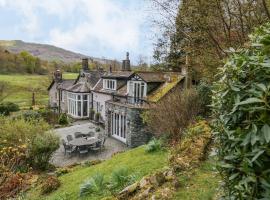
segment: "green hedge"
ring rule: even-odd
[[[226,199],[268,199],[270,196],[270,23],[257,29],[251,37],[250,48],[237,51],[232,51],[232,55],[223,68],[220,69],[219,80],[214,84],[213,99],[213,117],[215,120],[213,124],[216,131],[216,137],[219,143],[218,152],[220,163],[219,168],[223,176],[225,184],[225,193]]]

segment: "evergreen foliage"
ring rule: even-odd
[[[218,141],[218,154],[220,161],[219,169],[224,179],[225,185],[225,195],[226,199],[268,199],[270,195],[270,172],[269,168],[270,164],[270,83],[270,23],[257,29],[251,37],[251,43],[249,48],[234,52],[223,68],[220,69],[219,80],[214,84],[213,103],[213,118],[215,119],[213,125],[216,131],[216,138]]]

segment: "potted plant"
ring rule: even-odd
[[[95,115],[95,111],[96,110],[92,109],[90,111],[90,119],[93,120],[94,120]]]
[[[98,122],[99,122],[100,118],[100,113],[98,111],[95,115],[95,121]]]

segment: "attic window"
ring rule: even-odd
[[[116,80],[106,79],[104,79],[103,82],[103,89],[114,90],[116,90]]]

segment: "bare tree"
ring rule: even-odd
[[[185,90],[181,92],[176,92],[168,94],[165,98],[158,103],[153,105],[147,113],[146,121],[152,132],[159,136],[165,134],[169,135],[171,139],[176,140],[181,139],[183,129],[188,126],[191,121],[195,119],[196,115],[200,112],[200,102],[199,97],[196,91],[192,89],[188,89],[190,90]]]

